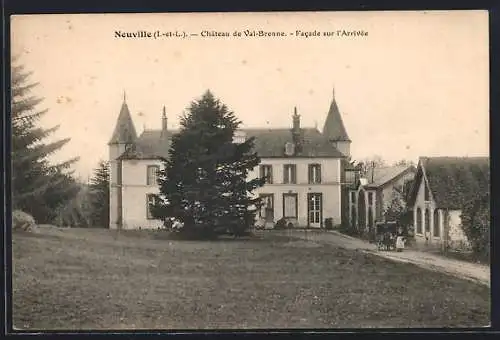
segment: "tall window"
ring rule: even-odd
[[[374,193],[370,192],[368,194],[368,201],[369,205],[373,205],[373,194]]]
[[[426,201],[430,201],[430,196],[428,184],[425,180],[426,179],[423,179],[424,187],[424,200]]]
[[[421,234],[422,234],[422,212],[421,208],[417,208],[416,215],[416,233]]]
[[[439,210],[437,209],[435,209],[433,215],[433,233],[434,237],[440,237],[440,233],[439,214]]]
[[[272,170],[272,166],[270,165],[261,165],[260,168],[260,176],[261,178],[265,178],[265,183],[268,184],[272,184],[273,182]]]
[[[147,167],[147,185],[156,185],[157,183],[158,174],[159,170],[159,166],[154,165],[150,165],[148,166]]]
[[[310,164],[309,167],[309,183],[313,184],[316,183],[321,183],[321,165],[319,164]]]
[[[430,232],[430,215],[429,210],[427,207],[425,210],[425,216],[424,220],[425,224],[425,230],[426,232]]]
[[[285,166],[284,164],[283,175],[283,183],[286,184],[296,184],[296,165],[294,164],[286,164]]]
[[[146,215],[147,219],[154,219],[151,210],[155,203],[155,196],[152,194],[147,194],[147,200]]]

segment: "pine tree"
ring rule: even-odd
[[[102,160],[98,163],[98,167],[94,171],[93,177],[91,178],[90,189],[91,220],[93,225],[107,228],[109,225],[109,202],[110,198],[109,191],[110,175],[108,162]]]
[[[228,108],[207,91],[199,101],[194,101],[181,119],[181,131],[173,137],[168,160],[164,160],[164,169],[160,171],[159,178],[160,194],[152,211],[155,216],[164,220],[170,217],[176,218],[184,223],[186,232],[202,237],[208,237],[226,233],[242,235],[254,221],[258,199],[251,197],[253,190],[263,185],[263,180],[259,178],[247,180],[248,174],[261,161],[253,149],[254,139],[250,138],[242,143],[233,143],[233,135],[241,123]]]
[[[65,139],[49,143],[45,142],[46,138],[57,130],[58,126],[46,129],[37,126],[38,121],[48,111],[36,109],[42,100],[29,94],[39,83],[28,82],[32,72],[25,72],[23,65],[13,65],[11,89],[12,93],[11,111],[12,117],[12,174],[13,208],[29,212],[40,223],[50,223],[55,216],[55,210],[67,200],[75,195],[77,191],[74,180],[69,172],[64,172],[79,158],[72,159],[62,163],[53,165],[49,164],[47,157],[64,146],[70,139]]]

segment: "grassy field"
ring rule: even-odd
[[[271,235],[253,240],[230,240],[205,242],[160,240],[147,232],[118,233],[109,230],[47,229],[35,234],[13,234],[13,326],[26,329],[113,329],[274,328],[426,327],[487,326],[490,322],[490,293],[488,288],[411,265],[391,262],[368,254]]]

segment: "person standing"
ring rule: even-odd
[[[396,241],[396,251],[401,252],[403,251],[404,247],[405,239],[403,231],[403,228],[399,227],[397,232]]]

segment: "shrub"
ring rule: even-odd
[[[490,255],[490,196],[489,191],[478,195],[464,204],[461,216],[461,226],[469,242],[473,252],[476,256],[482,259],[488,259]]]
[[[325,229],[328,230],[332,230],[333,228],[333,219],[331,218],[326,218],[325,221]]]
[[[33,229],[36,225],[34,218],[31,215],[20,210],[14,210],[12,216],[12,229],[14,230],[29,231]]]
[[[285,218],[282,218],[278,220],[275,225],[275,229],[279,230],[280,229],[285,229],[287,225],[287,222]]]

